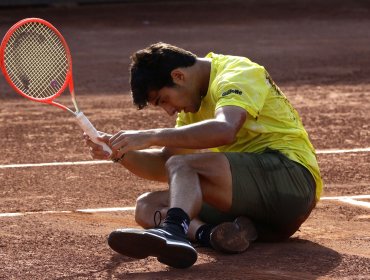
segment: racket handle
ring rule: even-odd
[[[109,146],[105,143],[96,138],[100,136],[98,132],[92,124],[85,115],[81,112],[80,112],[76,114],[76,118],[77,122],[83,130],[90,138],[95,144],[101,145],[104,151],[109,153],[110,155],[112,152],[112,151]]]

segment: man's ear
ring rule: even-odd
[[[174,83],[182,85],[185,79],[185,73],[181,70],[178,68],[175,69],[171,71],[171,76],[174,82]]]

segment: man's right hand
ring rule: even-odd
[[[95,143],[91,141],[90,137],[85,133],[84,132],[83,137],[85,144],[89,149],[90,154],[93,159],[108,160],[110,159],[110,154],[104,151],[101,145],[95,144]],[[109,147],[109,139],[113,136],[107,133],[99,132],[100,136],[98,139],[103,142],[107,144]]]

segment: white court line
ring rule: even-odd
[[[61,162],[41,163],[19,164],[10,164],[0,165],[0,169],[13,168],[39,167],[54,166],[58,166],[79,165],[84,165],[105,164],[110,164],[114,163],[112,161],[100,160],[95,160],[91,161],[87,161],[65,162]],[[355,153],[370,152],[370,147],[366,148],[344,149],[340,150],[338,149],[318,150],[315,152],[318,154],[334,154],[351,153]]]
[[[350,199],[370,199],[370,195],[355,195],[353,196],[339,196],[325,197],[321,197],[320,200],[333,200]]]
[[[346,149],[336,149],[318,150],[317,149],[316,154],[333,154],[350,153],[357,153],[366,152],[370,152],[370,147],[366,147],[368,148],[364,148]]]
[[[105,212],[107,213],[111,212],[128,211],[134,211],[136,207],[117,207],[113,208],[107,208],[85,209],[79,209],[72,211],[42,211],[26,212],[0,213],[0,217],[14,217],[30,215],[45,214],[58,214],[85,213],[89,213],[89,214]],[[321,200],[335,200],[347,203],[358,206],[362,206],[370,209],[370,202],[359,201],[354,199],[355,198],[359,199],[370,198],[370,195],[358,195],[356,196],[344,196],[326,197],[322,197]]]
[[[47,214],[61,214],[82,213],[89,213],[108,212],[127,211],[131,211],[135,210],[135,207],[118,207],[114,208],[107,208],[87,209],[79,209],[72,211],[43,211],[25,212],[5,213],[0,213],[0,217],[9,217],[24,216],[28,215]]]
[[[89,209],[81,209],[74,211],[76,212],[89,213],[106,212],[126,211],[131,211],[135,210],[135,207],[118,207],[114,208],[107,208]]]
[[[365,208],[370,208],[370,202],[367,202],[355,200],[351,198],[341,198],[343,199],[339,199],[339,201],[347,203],[358,206],[367,207]]]
[[[100,160],[95,160],[93,161],[86,161],[66,162],[58,162],[44,163],[40,163],[20,164],[14,164],[4,165],[0,165],[0,169],[11,168],[16,168],[35,167],[55,166],[59,166],[78,165],[84,165],[103,164],[109,164],[113,163],[112,161]]]

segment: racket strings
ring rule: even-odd
[[[52,96],[59,92],[65,82],[69,67],[68,58],[63,44],[58,35],[51,29],[42,23],[34,22],[30,22],[19,27],[11,36],[5,49],[5,56],[4,63],[8,73],[9,77],[18,89],[19,88],[24,94],[37,99],[44,99]]]

